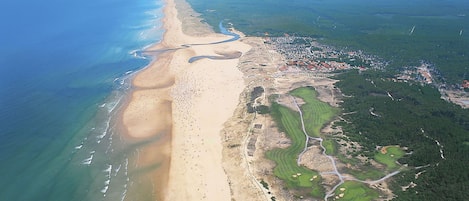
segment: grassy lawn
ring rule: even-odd
[[[337,154],[338,159],[342,162],[346,164],[354,165],[358,165],[360,166],[359,170],[346,168],[345,172],[350,174],[354,176],[356,178],[360,180],[376,180],[381,178],[386,175],[385,174],[382,170],[379,170],[370,165],[371,166],[363,165],[358,159],[354,158],[347,158],[343,155],[341,154]]]
[[[336,148],[337,144],[335,140],[329,139],[324,139],[323,141],[323,145],[326,149],[326,154],[329,155],[335,155],[336,153]]]
[[[363,167],[359,169],[361,170],[356,170],[348,169],[347,172],[355,177],[360,180],[376,180],[381,178],[385,176],[384,172],[381,170],[376,169],[372,167]]]
[[[298,113],[276,103],[272,103],[272,115],[276,121],[280,129],[284,131],[292,141],[292,144],[286,149],[275,149],[267,152],[267,158],[276,162],[276,166],[274,169],[274,174],[281,179],[285,181],[288,187],[295,188],[303,187],[312,189],[311,194],[315,197],[322,197],[324,194],[321,184],[319,173],[297,165],[297,159],[299,154],[304,148],[304,144],[306,139],[301,129],[301,125],[299,115]],[[312,182],[309,180],[315,177]]]
[[[277,103],[273,101],[271,109],[271,115],[275,120],[279,129],[285,132],[292,142],[291,146],[285,149],[275,149],[267,152],[267,158],[276,162],[276,166],[273,171],[275,175],[286,182],[287,186],[291,188],[309,188],[310,195],[317,197],[324,197],[324,191],[321,185],[321,179],[318,173],[304,167],[297,165],[297,159],[299,154],[303,151],[306,138],[301,128],[301,121],[299,113]],[[336,113],[336,110],[327,104],[319,101],[316,97],[316,93],[313,88],[307,87],[295,89],[291,94],[304,100],[305,104],[301,108],[304,116],[306,131],[312,136],[318,137],[321,129],[325,123],[329,122]],[[334,145],[332,141],[327,143],[326,148],[334,152]]]
[[[379,196],[378,192],[375,191],[369,188],[364,184],[358,182],[352,181],[346,181],[336,189],[334,198],[336,195],[339,198],[335,200],[352,201],[367,201],[376,200]]]
[[[384,154],[380,152],[376,153],[374,157],[374,159],[378,162],[383,164],[386,165],[388,170],[394,170],[398,168],[398,164],[395,162],[399,159],[404,156],[405,152],[400,148],[396,146],[390,146],[386,148],[386,153]]]
[[[334,108],[328,104],[320,101],[317,97],[317,92],[311,87],[302,87],[294,90],[289,93],[294,96],[302,99],[306,103],[300,107],[303,113],[303,117],[305,122],[305,128],[308,134],[313,137],[320,137],[320,129],[327,123],[331,121],[333,117],[337,114],[338,110],[337,108]]]

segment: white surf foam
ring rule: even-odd
[[[108,173],[106,174],[107,180],[104,181],[104,185],[105,185],[101,191],[104,195],[105,197],[106,195],[107,190],[108,192],[110,182],[111,180],[112,165],[110,164],[109,163],[107,169],[106,169],[102,172]]]
[[[109,188],[109,186],[107,185],[105,186],[104,187],[101,191],[103,194],[105,194]],[[106,195],[104,195],[104,196],[105,196]]]
[[[119,172],[122,165],[120,163],[119,166],[115,169],[114,173],[115,171],[114,176],[117,176],[118,172]]]
[[[109,174],[110,174],[112,169],[112,165],[108,165],[108,168],[103,171],[106,172]],[[108,177],[110,177],[109,175]]]
[[[90,165],[92,162],[92,160],[94,156],[94,154],[91,154],[89,158],[87,158],[81,162],[83,163],[81,164]]]

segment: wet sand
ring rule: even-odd
[[[133,81],[133,91],[129,102],[123,111],[122,118],[122,125],[128,139],[138,141],[153,140],[158,137],[158,142],[151,143],[140,149],[136,164],[137,169],[144,169],[148,167],[151,171],[146,172],[142,179],[150,180],[154,187],[156,200],[231,200],[229,183],[222,166],[222,147],[220,136],[223,125],[233,114],[239,101],[239,95],[245,87],[242,74],[237,67],[239,59],[235,58],[213,60],[206,58],[189,63],[189,59],[194,56],[205,55],[217,56],[237,52],[244,53],[251,49],[249,45],[236,41],[226,43],[183,47],[184,44],[206,44],[229,39],[230,36],[212,33],[210,29],[200,30],[203,25],[196,23],[188,23],[183,25],[179,17],[174,0],[166,0],[164,11],[165,17],[163,21],[166,32],[161,43],[150,48],[148,52],[169,49],[176,49],[162,52],[153,63],[136,75]],[[197,30],[197,34],[187,34],[188,30]]]

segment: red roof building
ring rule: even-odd
[[[469,81],[468,80],[464,80],[462,84],[462,87],[465,88],[469,88]]]

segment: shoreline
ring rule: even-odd
[[[122,124],[128,138],[139,141],[150,141],[143,149],[138,149],[138,156],[135,162],[135,169],[151,169],[143,175],[139,175],[144,182],[140,182],[137,186],[153,186],[152,191],[155,200],[249,200],[290,199],[292,195],[280,186],[284,183],[273,175],[275,164],[263,157],[266,151],[279,145],[270,138],[285,140],[281,133],[275,132],[273,120],[269,117],[247,114],[246,103],[253,87],[260,86],[266,90],[261,102],[268,105],[268,95],[282,93],[301,86],[310,86],[321,87],[318,99],[336,107],[339,100],[334,97],[333,86],[334,81],[328,78],[314,77],[309,73],[290,73],[281,71],[280,67],[284,64],[284,57],[265,43],[265,39],[257,37],[242,37],[235,41],[229,40],[230,36],[215,33],[194,16],[194,10],[183,0],[165,0],[163,25],[166,30],[162,42],[147,49],[148,53],[158,53],[158,58],[134,77],[132,97],[122,115]]]
[[[132,90],[129,100],[123,107],[120,124],[125,138],[130,141],[146,142],[146,144],[138,149],[134,170],[150,169],[143,174],[138,174],[138,185],[153,185],[153,198],[160,200],[231,200],[230,185],[222,165],[222,146],[220,135],[224,124],[233,114],[238,104],[239,96],[245,87],[243,75],[237,67],[239,58],[231,58],[216,60],[205,58],[189,63],[189,59],[197,55],[211,55],[218,56],[235,52],[239,52],[240,56],[249,50],[250,46],[238,41],[215,44],[210,43],[226,40],[229,36],[215,33],[199,22],[190,21],[186,18],[196,18],[181,11],[183,17],[178,15],[179,9],[186,11],[193,12],[187,3],[177,0],[165,0],[163,24],[165,31],[162,41],[148,48],[147,51],[155,51],[169,49],[175,49],[161,53],[154,61],[135,75],[132,81]],[[202,44],[206,44],[181,48],[185,44]],[[140,190],[133,190],[136,197]]]

